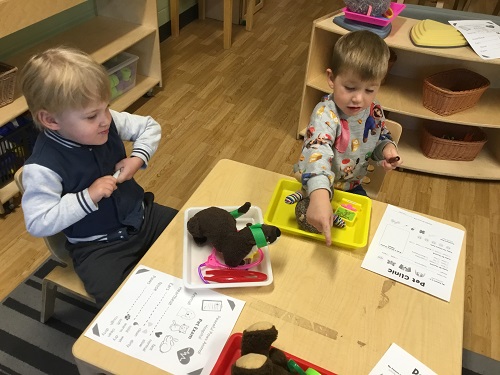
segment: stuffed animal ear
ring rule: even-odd
[[[200,230],[199,221],[197,217],[195,216],[194,216],[188,220],[187,225],[187,229],[190,234],[194,237],[203,237],[203,236]]]
[[[196,244],[201,245],[205,244],[207,240],[207,238],[201,229],[199,219],[197,216],[193,216],[192,218],[188,220],[187,225],[187,229],[188,231],[192,236]]]
[[[274,375],[273,364],[270,359],[266,356],[260,354],[250,353],[239,358],[231,368],[231,375]]]
[[[264,321],[255,323],[243,331],[241,346],[241,351],[242,355],[250,353],[256,353],[268,356],[271,345],[277,338],[278,332],[274,325],[269,322]]]
[[[281,231],[278,227],[264,224],[263,226],[262,224],[262,229],[268,243],[272,243],[276,241],[278,237],[282,236],[281,235]]]

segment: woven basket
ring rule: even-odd
[[[472,161],[479,153],[487,140],[486,134],[480,128],[476,127],[465,126],[447,123],[428,123],[423,126],[420,143],[421,148],[424,155],[430,158],[437,159],[464,161]]]
[[[17,68],[0,62],[0,108],[12,102],[14,97],[15,83],[16,78]]]
[[[490,84],[489,80],[479,74],[467,69],[453,69],[435,74],[424,79],[423,88],[423,106],[433,112],[443,116],[447,116],[464,110],[473,107]]]

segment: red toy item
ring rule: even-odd
[[[226,269],[224,270],[209,270],[205,271],[205,275],[203,279],[204,280],[212,282],[232,283],[235,282],[252,282],[263,281],[267,280],[267,274],[255,271],[243,270],[230,270]]]

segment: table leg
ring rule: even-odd
[[[224,19],[223,23],[224,45],[224,49],[228,49],[231,47],[232,41],[232,19],[233,1],[231,0],[224,0]]]
[[[200,20],[204,20],[205,18],[205,0],[198,0],[198,16]]]
[[[178,37],[179,35],[179,0],[170,0],[170,8],[171,28],[171,33],[173,37]]]
[[[246,22],[246,29],[247,31],[251,31],[253,26],[253,20],[255,9],[255,0],[247,0]]]

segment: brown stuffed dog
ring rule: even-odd
[[[244,228],[238,231],[236,224],[236,219],[226,210],[216,207],[209,207],[197,213],[187,221],[187,230],[193,237],[196,244],[203,245],[207,243],[211,245],[223,255],[225,264],[231,267],[235,267],[241,264],[252,250],[256,243],[249,224]],[[262,230],[267,242],[272,243],[282,234],[278,227],[262,224]],[[251,208],[251,203],[247,202],[237,210],[239,215],[246,213]]]
[[[260,322],[254,324],[247,329],[243,331],[241,346],[241,357],[232,365],[231,372],[232,375],[287,375],[293,373],[288,370],[287,363],[287,359],[283,351],[270,346],[277,338],[278,333],[275,327],[271,323],[265,322]]]

